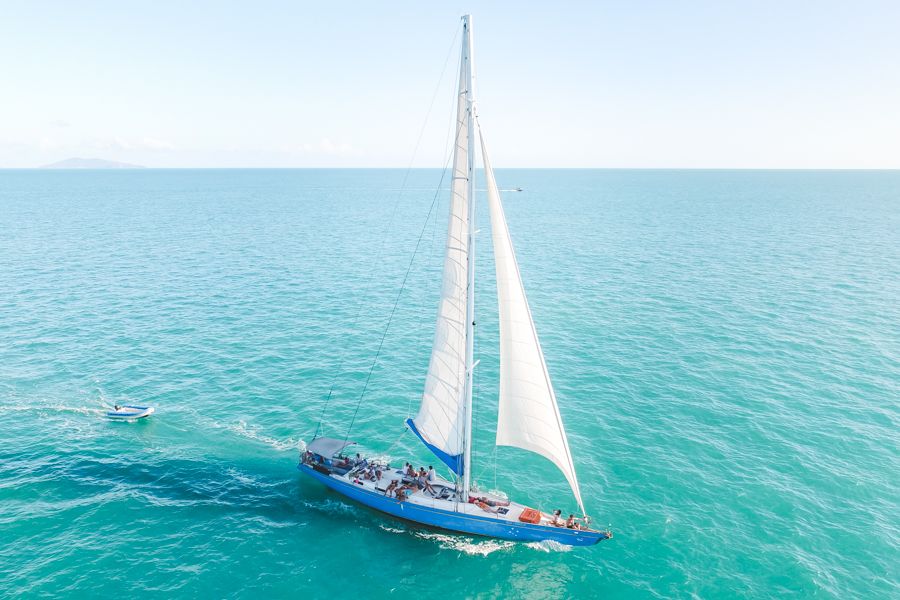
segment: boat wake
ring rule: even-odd
[[[438,542],[441,548],[462,552],[468,555],[474,555],[487,556],[495,552],[508,550],[516,546],[515,542],[489,539],[476,541],[470,538],[439,533],[417,531],[413,534],[419,538]]]
[[[248,425],[246,421],[240,420],[236,423],[221,423],[213,420],[208,423],[211,428],[222,429],[249,440],[267,445],[276,450],[281,452],[294,451],[304,451],[306,446],[302,439],[291,436],[281,439],[265,434],[262,427],[258,425]]]
[[[573,547],[562,544],[553,540],[546,540],[539,542],[530,542],[525,544],[527,547],[547,553],[568,552],[572,551]]]
[[[458,551],[468,555],[487,556],[496,552],[509,550],[515,547],[525,547],[547,553],[570,552],[573,548],[551,540],[536,542],[522,543],[511,541],[488,539],[483,540],[456,535],[433,532],[413,530],[383,525],[379,525],[380,529],[390,533],[407,535],[411,534],[417,538],[437,542],[442,549]]]
[[[338,513],[350,516],[355,516],[359,513],[353,506],[337,500],[325,499],[325,500],[314,502],[303,501],[302,504],[307,508],[326,513],[330,515]]]
[[[17,412],[58,413],[62,413],[88,415],[103,415],[106,410],[80,406],[82,407],[72,407],[59,404],[53,405],[22,405],[0,406],[0,414]]]

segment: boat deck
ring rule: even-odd
[[[441,511],[450,511],[483,518],[495,519],[500,522],[520,524],[519,518],[525,510],[531,508],[516,502],[513,502],[489,493],[477,492],[470,493],[470,498],[487,498],[487,508],[458,496],[453,483],[438,477],[431,485],[435,491],[434,495],[425,490],[409,491],[404,502]],[[391,498],[395,498],[394,494],[387,496],[386,491],[392,481],[397,481],[398,487],[403,484],[413,482],[412,478],[405,475],[402,469],[397,468],[383,467],[381,480],[373,481],[355,476],[354,471],[345,472],[341,469],[318,464],[319,467],[330,471],[327,475],[331,478],[369,492],[382,495]],[[552,515],[540,511],[540,521],[534,525],[556,527],[552,523]]]

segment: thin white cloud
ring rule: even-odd
[[[315,155],[321,155],[337,157],[347,157],[362,156],[363,152],[351,144],[344,142],[334,142],[330,138],[324,137],[317,143],[284,144],[281,148],[283,152],[292,154]]]
[[[112,138],[94,138],[88,141],[87,145],[91,147],[105,150],[109,149],[130,151],[135,150],[151,150],[158,151],[171,150],[175,149],[175,145],[168,141],[156,138],[149,137],[145,137],[137,139],[133,138],[128,138],[114,137]]]
[[[175,145],[169,141],[148,137],[144,137],[139,144],[141,148],[155,150],[175,150]]]

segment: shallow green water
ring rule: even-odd
[[[499,542],[418,528],[354,505],[296,472],[297,449],[310,437],[339,364],[344,363],[326,417],[326,433],[344,434],[438,181],[437,171],[414,171],[401,196],[402,170],[242,171],[0,172],[0,594],[138,597],[162,592],[179,597],[299,596],[442,597],[892,597],[900,593],[900,172],[632,171],[498,171],[499,184],[526,190],[506,195],[507,216],[589,510],[599,524],[611,523],[616,538],[586,550]],[[352,433],[369,452],[433,463],[402,423],[421,393],[431,340],[447,204],[442,192]],[[575,509],[563,477],[541,458],[511,448],[492,449],[497,379],[496,311],[486,214],[482,209],[479,254],[476,479],[541,508]],[[102,418],[102,408],[112,403],[153,403],[159,412],[145,423],[111,423]]]

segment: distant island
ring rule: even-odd
[[[45,165],[39,168],[46,169],[141,169],[146,167],[138,165],[94,158],[71,158]]]

